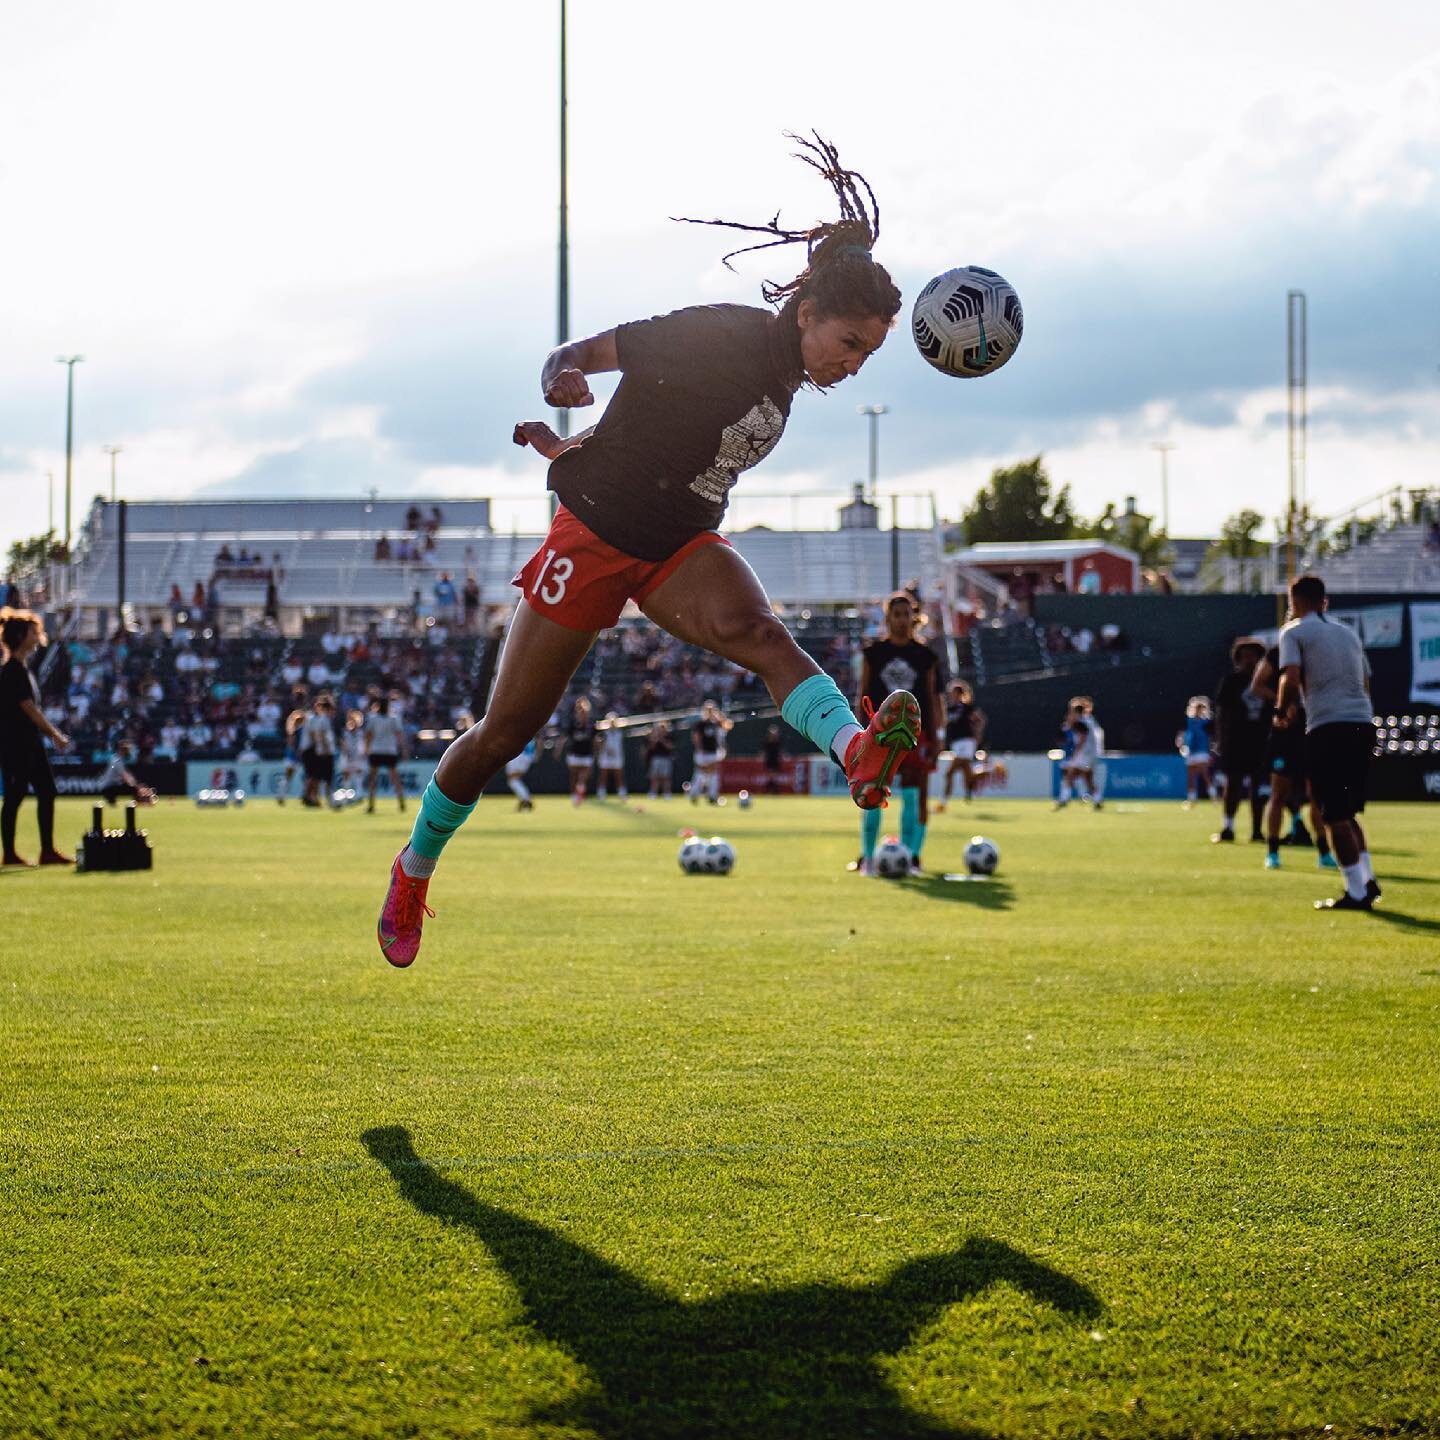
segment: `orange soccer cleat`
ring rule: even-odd
[[[405,873],[397,856],[392,868],[390,885],[377,927],[377,936],[382,952],[389,963],[400,968],[410,965],[418,954],[425,915],[433,918],[435,913],[426,903],[429,878],[413,878]]]
[[[890,778],[904,754],[917,746],[920,729],[920,711],[917,699],[907,691],[894,691],[874,710],[867,697],[861,701],[868,723],[866,729],[852,739],[846,751],[844,770],[856,805],[863,809],[872,809],[887,803]]]

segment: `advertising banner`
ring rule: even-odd
[[[58,795],[87,796],[100,794],[100,779],[107,766],[96,762],[76,763],[52,760],[52,770]],[[160,795],[181,795],[186,793],[185,786],[186,777],[184,766],[174,762],[137,762],[127,766],[137,780]]]
[[[1413,603],[1409,606],[1412,641],[1412,664],[1410,694],[1410,702],[1440,709],[1440,603]]]

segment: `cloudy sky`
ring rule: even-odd
[[[826,188],[792,158],[782,131],[816,126],[873,182],[883,209],[879,252],[909,298],[936,271],[976,262],[1005,273],[1026,303],[1026,340],[1008,368],[984,380],[948,381],[923,365],[902,326],[861,375],[827,396],[802,395],[783,445],[736,493],[836,490],[865,473],[866,433],[856,405],[883,403],[881,477],[895,489],[935,492],[942,512],[957,515],[993,466],[1041,451],[1087,512],[1130,494],[1159,509],[1158,439],[1170,440],[1172,531],[1207,534],[1242,504],[1279,514],[1285,495],[1285,290],[1309,293],[1311,410],[1309,494],[1329,514],[1393,484],[1440,484],[1440,9],[1432,0],[1171,3],[873,3],[678,5],[657,0],[571,0],[572,328],[583,333],[704,299],[757,303],[760,277],[794,273],[785,251],[726,272],[724,233],[670,223],[672,213],[805,223],[828,217]],[[542,415],[538,368],[554,336],[558,3],[196,3],[9,0],[0,28],[0,542],[45,528],[48,471],[63,494],[65,374],[54,357],[78,352],[74,515],[110,483],[104,445],[119,445],[120,491],[131,498],[318,493],[503,494],[500,521],[539,522],[544,467],[508,441],[514,419]],[[738,516],[761,519],[770,502],[752,499]]]

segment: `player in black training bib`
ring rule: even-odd
[[[897,591],[888,598],[885,608],[885,634],[866,643],[862,649],[861,704],[870,709],[895,688],[915,694],[920,703],[922,742],[902,762],[898,785],[902,802],[900,840],[911,856],[911,873],[921,873],[921,856],[928,824],[927,797],[929,767],[933,760],[936,738],[943,732],[944,714],[938,683],[938,656],[916,636],[923,619],[910,592]],[[874,874],[874,854],[879,839],[880,811],[868,810],[861,818],[861,856],[847,868],[869,875]]]
[[[424,796],[410,841],[396,858],[377,929],[381,951],[393,965],[409,965],[418,951],[430,877],[446,842],[470,813],[488,781],[550,717],[599,630],[614,624],[628,598],[662,629],[759,674],[788,722],[843,766],[855,803],[865,810],[883,805],[897,764],[919,739],[920,709],[914,695],[899,690],[886,697],[866,726],[856,719],[841,691],[780,623],[753,571],[716,531],[737,475],[765,458],[780,439],[795,393],[807,384],[823,391],[854,375],[886,338],[901,304],[900,292],[871,254],[879,232],[878,206],[869,185],[819,136],[800,140],[800,158],[826,179],[839,209],[838,219],[803,230],[711,220],[768,237],[751,250],[803,242],[808,264],[793,280],[761,287],[777,313],[735,305],[701,306],[568,342],[550,353],[540,375],[545,402],[563,408],[593,404],[588,376],[619,370],[623,379],[597,425],[566,441],[541,422],[521,422],[514,437],[552,461],[548,484],[563,503],[544,542],[516,579],[524,597],[510,626],[486,716],[448,748]]]

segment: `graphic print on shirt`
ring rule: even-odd
[[[918,671],[903,659],[897,656],[891,659],[880,671],[880,678],[890,691],[899,690],[914,691],[918,678]]]
[[[714,503],[723,503],[741,472],[759,463],[774,448],[784,430],[785,418],[780,408],[766,395],[742,417],[722,429],[719,451],[710,467],[693,481],[689,488],[704,499]]]

